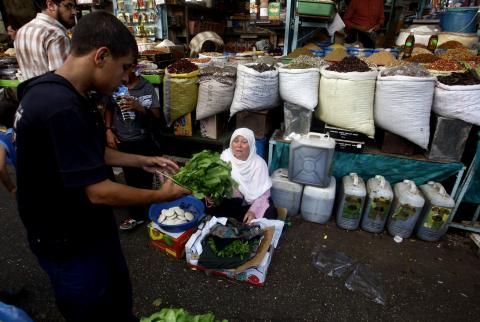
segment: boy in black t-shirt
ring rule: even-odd
[[[132,293],[128,270],[122,251],[111,206],[124,206],[139,205],[175,199],[189,192],[167,180],[160,190],[138,189],[110,181],[111,166],[126,166],[142,168],[149,171],[160,169],[167,171],[176,171],[179,167],[170,160],[159,157],[150,157],[123,153],[106,147],[105,130],[103,119],[91,98],[90,91],[94,90],[104,95],[110,95],[123,82],[128,82],[128,75],[138,52],[135,40],[126,27],[112,15],[104,12],[94,12],[82,18],[74,30],[72,41],[72,50],[64,65],[56,71],[29,80],[19,85],[18,92],[21,99],[15,120],[17,155],[18,210],[26,229],[29,243],[41,266],[51,279],[58,308],[67,321],[139,321],[132,313]]]

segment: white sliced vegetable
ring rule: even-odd
[[[193,214],[189,212],[185,212],[185,213],[184,215],[186,220],[190,221],[194,219],[194,218]]]
[[[165,213],[162,212],[160,216],[159,217],[158,221],[159,223],[163,223],[167,217],[166,217]]]

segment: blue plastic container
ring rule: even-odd
[[[334,48],[327,47],[325,48],[324,49],[324,55],[328,55],[330,53],[334,51]]]
[[[365,48],[364,50],[363,48],[363,53],[364,57],[368,57],[376,52],[379,52],[374,49],[369,48]]]
[[[319,41],[315,43],[318,46],[324,48],[322,47],[327,47],[331,45],[333,43],[329,40],[325,40],[323,41]]]
[[[470,33],[476,33],[476,23],[478,15],[478,7],[467,7],[463,8],[450,8],[446,11],[440,13],[440,24],[442,31],[447,32]]]
[[[359,56],[360,54],[360,48],[353,47],[349,47],[348,49],[347,47],[347,54],[350,56]]]
[[[400,50],[396,48],[386,48],[385,51],[389,52],[394,56],[396,57],[394,58],[398,58],[400,53]]]
[[[267,142],[267,138],[265,137],[261,139],[257,139],[255,140],[256,150],[257,154],[261,157],[265,159],[265,147]]]
[[[323,49],[319,50],[310,50],[311,53],[316,57],[324,57],[325,55],[325,53]]]
[[[204,215],[205,206],[202,201],[192,196],[186,196],[170,202],[152,204],[149,209],[149,219],[156,223],[163,229],[170,232],[181,232],[186,230],[194,226]],[[168,209],[176,206],[180,207],[180,208],[193,214],[195,218],[190,222],[178,225],[166,225],[158,223],[158,219],[163,209]]]

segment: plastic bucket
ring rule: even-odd
[[[440,14],[440,26],[444,32],[474,33],[476,32],[476,23],[478,14],[478,7],[468,8],[452,8]]]

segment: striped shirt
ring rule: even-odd
[[[35,19],[32,20],[17,31],[15,43],[16,54],[23,81],[31,78],[59,68],[65,61],[71,49],[71,43],[67,33],[67,29],[58,21],[43,13],[38,13]]]

